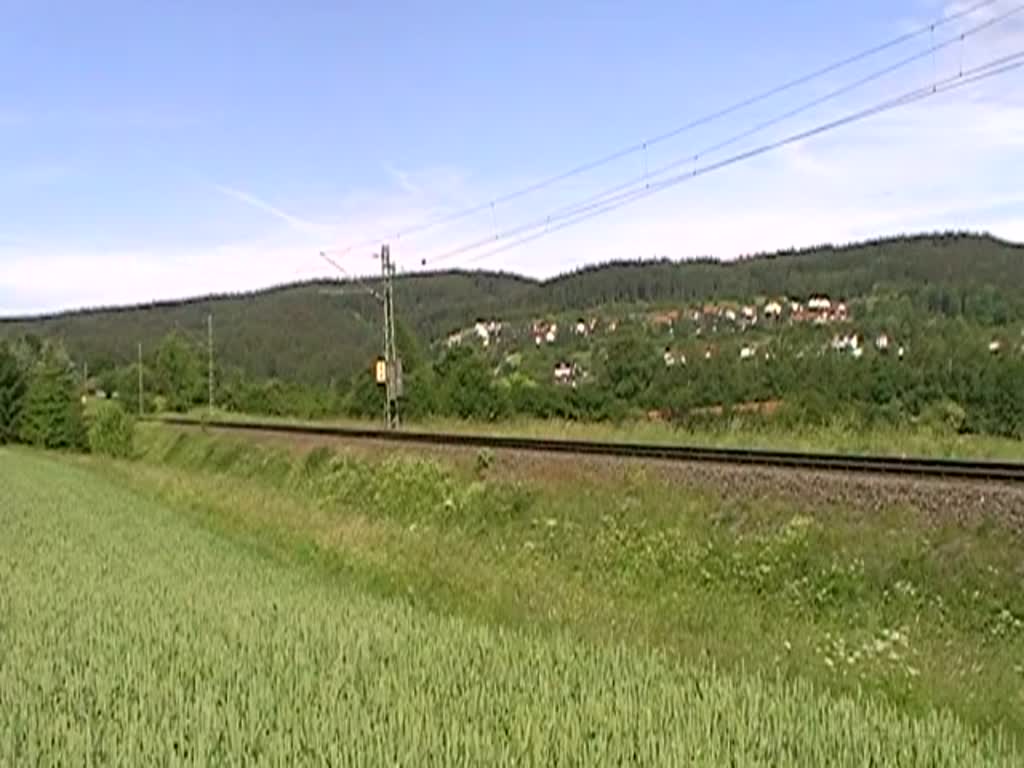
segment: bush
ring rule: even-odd
[[[134,454],[134,439],[135,423],[133,418],[118,404],[109,403],[100,408],[92,418],[88,433],[89,446],[92,453],[117,458],[132,458]]]

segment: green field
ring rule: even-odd
[[[672,520],[656,496],[625,486],[615,512],[591,495],[572,510],[558,490],[528,489],[467,477],[430,462],[398,460],[381,467],[319,451],[302,459],[265,449],[147,429],[143,436],[144,463],[126,464],[1,450],[0,631],[0,765],[110,764],[595,765],[1014,765],[1020,727],[1022,634],[1003,591],[1013,581],[992,576],[1009,550],[985,542],[959,563],[941,534],[933,539],[973,597],[975,612],[956,598],[957,586],[928,583],[932,559],[917,541],[883,578],[865,556],[885,535],[844,553],[861,566],[838,574],[839,548],[812,518],[748,521],[721,538],[701,519],[713,499],[677,497]],[[744,559],[770,545],[777,574],[743,586],[766,562]],[[873,593],[878,578],[898,585],[891,601]],[[988,613],[998,604],[1011,621],[993,624]],[[820,560],[810,549],[831,547]]]

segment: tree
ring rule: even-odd
[[[502,415],[507,407],[507,399],[496,385],[491,371],[485,359],[471,349],[459,347],[448,351],[436,367],[440,386],[439,403],[441,410],[451,415],[466,419],[474,418],[492,420]]]
[[[632,328],[620,329],[608,346],[605,368],[605,384],[615,398],[632,403],[637,400],[646,392],[653,382],[660,360],[653,343],[640,329]]]
[[[13,353],[6,344],[0,344],[0,445],[12,441],[17,437],[18,424],[23,402],[26,386],[25,376],[21,366]]]
[[[177,332],[173,332],[164,337],[157,351],[154,369],[154,390],[166,399],[167,407],[174,411],[184,412],[194,405],[203,401],[204,385],[202,361],[196,349],[184,336]]]
[[[19,437],[24,442],[44,448],[62,448],[79,449],[85,447],[85,431],[77,385],[71,363],[63,349],[56,345],[48,344],[43,347],[37,360],[30,371],[19,423]]]

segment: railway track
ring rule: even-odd
[[[482,435],[386,430],[310,425],[293,425],[268,422],[242,422],[218,420],[199,421],[176,417],[165,417],[155,420],[160,423],[183,427],[327,437],[355,440],[383,441],[406,444],[522,451],[700,463],[711,463],[847,473],[862,473],[927,478],[1024,483],[1024,463],[827,454],[667,445],[489,436]]]

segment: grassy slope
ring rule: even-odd
[[[239,540],[210,533],[209,526],[189,525],[189,516],[109,482],[92,471],[42,455],[0,450],[0,473],[6,493],[0,568],[6,588],[0,594],[0,764],[274,764],[302,760],[365,765],[823,765],[890,764],[932,766],[1011,765],[1013,756],[944,715],[912,720],[867,698],[825,698],[803,685],[723,674],[706,666],[678,665],[669,657],[627,645],[589,645],[560,634],[522,634],[421,611],[415,598],[387,602],[359,593],[356,579],[329,574],[321,567],[285,563]],[[210,511],[193,503],[204,484],[150,469],[150,479],[182,484],[198,521]],[[224,501],[240,490],[231,484]],[[179,493],[176,508],[189,506]]]
[[[507,436],[684,445],[847,454],[885,455],[1013,461],[1024,461],[1024,442],[1012,439],[977,435],[962,435],[924,427],[862,429],[838,424],[828,427],[796,429],[767,425],[756,427],[741,421],[727,422],[717,429],[708,428],[697,430],[681,429],[662,422],[628,422],[617,425],[534,419],[519,419],[495,423],[434,418],[421,422],[406,423],[406,429]],[[216,419],[229,421],[297,424],[312,423],[296,419],[267,417],[217,411]],[[363,428],[377,428],[382,425],[378,422],[337,419],[318,423]],[[192,415],[197,421],[207,417],[207,410],[199,410]]]
[[[409,595],[433,609],[512,627],[546,627],[601,641],[631,640],[685,658],[710,658],[726,669],[755,669],[842,692],[866,691],[917,715],[943,706],[982,728],[1004,727],[1018,739],[1024,734],[1024,601],[1019,585],[1024,570],[1018,540],[999,530],[930,529],[910,510],[889,510],[872,516],[842,508],[797,509],[776,501],[725,502],[709,492],[654,481],[635,466],[602,476],[539,479],[529,483],[480,479],[471,470],[396,458],[380,464],[318,451],[304,458],[232,439],[183,436],[153,427],[143,430],[144,464],[106,470],[154,497],[194,511],[207,525],[250,537],[289,556],[298,551],[329,564],[353,564],[365,587],[390,595]]]

